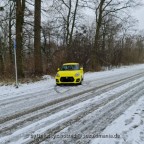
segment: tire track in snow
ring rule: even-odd
[[[99,122],[96,126],[99,126],[99,127],[99,132],[100,132],[104,129],[106,125],[103,125],[105,118],[109,119],[108,123],[107,124],[119,115],[125,110],[126,106],[128,107],[128,104],[133,102],[138,99],[138,98],[144,94],[143,83],[143,81],[138,84],[131,87],[131,91],[128,87],[128,89],[117,94],[112,98],[107,99],[98,104],[91,105],[91,106],[85,109],[81,112],[77,113],[74,117],[66,118],[66,120],[59,121],[61,122],[57,124],[47,130],[46,129],[44,133],[39,133],[43,135],[45,134],[49,134],[48,137],[49,135],[53,136],[57,133],[70,126],[74,127],[72,125],[78,122],[82,119],[83,119],[87,116],[88,118],[85,124],[86,126],[84,129],[82,125],[82,130],[84,132],[86,132],[87,130],[89,134],[89,132],[95,129],[92,129],[94,128],[92,124],[95,120],[95,125],[97,122],[97,120],[100,120]],[[42,142],[48,138],[49,137],[40,138],[42,137],[38,137],[33,140],[31,139],[27,141],[26,142],[26,143],[33,144],[38,144],[41,142]],[[90,114],[97,115],[92,113],[98,112],[96,111],[102,107],[101,113],[102,111],[103,113],[97,119],[93,118],[94,119],[89,118],[89,116]],[[71,134],[75,129],[78,133],[79,129],[77,124],[71,131]],[[116,116],[110,117],[109,118],[109,113],[113,114],[111,113],[114,111],[118,112],[116,114],[112,113]],[[78,142],[79,141],[75,139],[75,141],[72,141],[72,142],[74,144],[74,143],[81,143],[81,140]],[[89,123],[89,121],[92,121],[92,123],[90,123],[90,125],[87,125],[86,123]],[[72,143],[71,142],[71,141],[67,141],[65,140],[66,143]],[[121,108],[120,112],[116,110],[119,108]],[[60,140],[61,139],[58,139],[59,143],[62,144]],[[89,131],[88,130],[89,126],[92,126],[90,127],[91,129]],[[83,143],[84,144],[85,144],[88,139]],[[137,90],[135,90],[135,89],[137,85]],[[99,125],[101,121],[101,125],[100,127]],[[49,140],[48,143],[49,144],[50,144]],[[68,133],[69,131],[65,132]],[[54,142],[51,143],[55,143],[55,140]],[[102,120],[101,120],[100,119],[102,118]],[[125,108],[124,106],[125,104]],[[81,121],[80,123],[82,123]]]
[[[67,100],[71,100],[72,98],[79,97],[79,95],[81,95],[85,93],[100,89],[100,90],[105,89],[107,90],[107,86],[108,87],[112,88],[110,89],[115,88],[111,86],[116,84],[116,87],[124,84],[125,83],[129,82],[127,81],[130,80],[128,81],[134,80],[141,77],[142,75],[143,77],[143,73],[139,73],[141,74],[137,74],[137,75],[122,79],[111,83],[107,84],[97,87],[92,88],[81,92],[79,93],[74,94],[68,97],[59,98],[48,102],[44,103],[40,105],[38,105],[34,107],[27,109],[26,109],[23,111],[18,112],[11,115],[8,115],[0,118],[0,124],[7,121],[11,120],[24,115],[34,112],[38,110],[43,109],[50,106],[57,104],[61,102],[63,102]]]
[[[127,83],[127,80],[121,82],[119,82],[117,84],[115,84],[114,83],[108,86],[107,84],[107,88],[99,90],[100,93],[99,94],[103,93],[104,92],[104,90],[106,91],[114,88],[114,87],[117,87],[117,86],[123,85],[124,83]],[[84,112],[83,112],[80,114],[80,120],[82,117],[86,116],[89,112],[91,112],[91,110],[88,111],[88,113],[84,111]],[[105,104],[111,100],[114,99],[114,97],[110,99],[106,100],[106,103],[103,104]],[[94,94],[91,95],[94,97],[93,95],[97,95],[98,94],[98,92],[96,93],[95,91]],[[132,87],[131,87],[126,90],[129,91]],[[136,87],[136,85],[134,85],[133,87]],[[97,106],[97,108],[101,105]],[[120,95],[123,94],[122,93]],[[74,104],[76,104],[75,102]],[[76,122],[76,121],[73,121]],[[81,116],[83,116],[81,117]],[[133,78],[134,79],[134,78]],[[113,86],[112,86],[113,85]],[[94,89],[95,90],[95,89]],[[125,92],[125,91],[124,91]],[[116,96],[117,97],[117,96]],[[78,101],[77,101],[78,102]],[[81,101],[82,102],[82,101]],[[70,106],[70,105],[69,105]],[[92,110],[93,111],[93,110]],[[68,122],[69,123],[69,122]],[[67,125],[66,126],[67,126]]]

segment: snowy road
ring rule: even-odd
[[[87,143],[91,143],[92,138],[96,135],[102,133],[105,128],[112,122],[122,114],[128,108],[135,102],[140,98],[144,96],[144,65],[138,65],[138,66],[123,68],[119,70],[97,73],[93,73],[85,74],[85,79],[82,86],[61,86],[59,87],[55,86],[53,79],[49,80],[49,85],[46,80],[42,82],[33,87],[32,86],[26,87],[20,90],[13,90],[9,91],[4,88],[0,95],[0,143],[5,144],[9,143],[13,144],[30,143],[55,144],[72,143],[70,144],[81,143],[85,144]]]

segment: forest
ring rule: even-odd
[[[118,67],[124,65],[144,63],[144,31],[137,29],[137,20],[132,17],[131,13],[137,8],[142,7],[142,4],[140,0],[0,0],[0,79],[7,78],[15,78],[14,48],[14,41],[16,41],[16,49],[17,67],[18,77],[21,78],[39,76],[46,74],[54,75],[59,67],[66,62],[79,62],[83,67],[85,72],[88,71],[99,71],[104,69],[102,68],[107,68]]]

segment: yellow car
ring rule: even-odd
[[[72,84],[70,83],[77,84],[81,84],[83,80],[83,74],[84,76],[83,72],[83,68],[80,68],[80,67],[79,63],[66,63],[64,64],[63,64],[61,68],[58,68],[58,71],[55,77],[56,83],[57,85],[64,84]]]

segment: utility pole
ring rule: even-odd
[[[15,65],[15,76],[16,82],[15,85],[17,89],[18,87],[18,74],[17,70],[18,72],[17,67],[17,58],[16,47],[17,49],[16,39],[14,37],[13,42],[14,53]],[[11,0],[9,1],[16,2],[16,0],[15,0]]]

